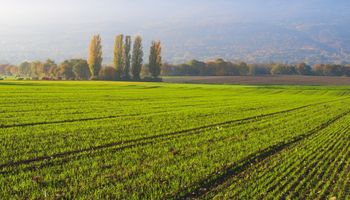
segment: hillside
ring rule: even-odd
[[[225,0],[198,2],[193,0],[189,1],[182,0],[178,3],[171,3],[158,0],[153,0],[149,3],[138,1],[132,2],[118,1],[103,5],[96,5],[90,1],[84,2],[84,7],[80,9],[82,1],[78,1],[68,4],[67,8],[53,9],[52,5],[37,0],[43,8],[37,12],[47,13],[51,11],[47,18],[31,18],[33,13],[27,13],[23,10],[24,18],[10,21],[4,19],[0,21],[2,29],[0,33],[0,63],[18,63],[24,60],[46,59],[51,58],[57,61],[74,57],[86,57],[88,42],[91,36],[96,33],[101,33],[104,42],[105,58],[105,63],[111,63],[112,48],[114,36],[119,33],[132,34],[141,34],[145,36],[145,49],[148,49],[149,42],[154,39],[160,39],[163,43],[165,60],[177,63],[192,59],[206,60],[219,57],[231,60],[242,60],[248,62],[290,62],[329,63],[350,62],[350,32],[348,28],[350,24],[350,2],[341,0],[336,3],[330,0],[284,1],[271,0],[262,2],[255,0],[230,2]],[[69,12],[75,7],[79,7],[79,12]],[[127,15],[135,9],[134,16]],[[103,13],[104,18],[95,19]],[[0,12],[7,12],[3,6]]]

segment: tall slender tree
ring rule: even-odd
[[[131,36],[127,36],[125,37],[124,52],[124,79],[126,80],[130,80],[130,74],[131,52]]]
[[[97,35],[93,36],[90,43],[88,59],[89,68],[91,73],[91,79],[96,79],[98,76],[102,66],[102,59],[103,61],[102,54],[102,48],[101,39],[100,35]]]
[[[116,70],[116,78],[117,80],[121,80],[123,76],[124,68],[124,58],[123,60],[124,54],[124,46],[123,41],[124,37],[123,34],[121,34],[117,36],[116,35],[114,49],[113,63],[114,67]]]
[[[156,79],[160,74],[162,62],[161,51],[161,45],[160,41],[153,41],[150,49],[149,62],[149,72],[151,73],[152,77]]]
[[[143,54],[142,37],[140,36],[136,36],[133,47],[132,58],[132,71],[133,79],[136,80],[140,80],[140,76],[143,60]]]

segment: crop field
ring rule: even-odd
[[[290,75],[269,75],[267,76],[173,76],[163,77],[163,81],[171,83],[193,83],[224,84],[231,84],[254,85],[306,85],[304,86],[313,85],[320,85],[327,86],[331,85],[344,86],[350,86],[350,77],[344,77],[322,76],[312,76]]]
[[[350,87],[344,86],[253,86],[112,82],[57,82],[5,81],[0,83],[0,199],[328,199],[334,197],[338,199],[350,199]]]

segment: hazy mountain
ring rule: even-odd
[[[220,57],[231,60],[239,60],[264,62],[275,61],[289,62],[306,61],[311,63],[318,62],[350,62],[350,1],[340,0],[335,1],[329,0],[296,0],[292,1],[276,0],[263,1],[259,0],[204,0],[200,1],[194,0],[136,0],[132,1],[120,0],[79,0],[71,1],[65,0],[57,1],[32,0],[29,4],[19,0],[5,0],[0,10],[0,63],[8,62],[18,63],[24,60],[28,60],[52,58],[58,61],[73,57],[86,57],[89,39],[95,33],[101,33],[104,42],[105,62],[110,63],[114,35],[122,32],[130,35],[141,34],[145,39],[145,50],[148,51],[148,43],[153,39],[160,39],[163,43],[165,61],[180,62],[194,58],[205,60]]]

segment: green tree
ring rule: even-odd
[[[89,48],[88,62],[90,71],[91,73],[91,78],[93,79],[97,78],[100,70],[101,70],[103,58],[102,57],[102,49],[101,38],[99,35],[95,35],[91,40]]]
[[[142,67],[143,61],[143,51],[142,40],[141,36],[136,36],[133,47],[132,60],[132,71],[133,79],[136,80],[140,80],[140,75]]]
[[[78,60],[74,60],[73,69],[72,68],[74,75],[75,73],[75,78],[78,80],[88,80],[91,75],[89,70],[89,66],[86,60],[80,59],[76,59]]]
[[[242,63],[239,63],[238,67],[239,71],[239,75],[242,76],[248,75],[249,73],[249,66],[244,62],[240,62]]]
[[[296,72],[300,75],[310,75],[311,73],[311,67],[305,63],[300,63],[296,65]]]
[[[114,49],[113,64],[116,71],[116,78],[117,80],[121,80],[123,75],[124,67],[124,46],[123,41],[124,37],[123,34],[121,34],[117,36],[116,35]]]
[[[152,77],[156,79],[160,74],[161,67],[162,63],[161,50],[161,45],[160,41],[153,41],[150,49],[149,62],[149,72],[151,73]]]
[[[20,75],[23,76],[30,76],[31,72],[31,63],[27,62],[24,62],[20,64],[18,70]]]
[[[103,67],[100,72],[99,76],[100,80],[115,80],[116,75],[116,71],[114,67],[110,67],[106,66],[108,67]]]
[[[257,72],[256,65],[255,64],[252,64],[248,65],[249,70],[248,71],[248,75],[253,76],[255,76]]]
[[[125,37],[124,52],[124,60],[123,58],[125,66],[124,67],[124,79],[129,80],[130,80],[130,73],[131,57],[131,36],[127,36]]]
[[[291,65],[283,64],[274,64],[270,71],[272,75],[281,75],[279,74],[287,75],[291,75],[296,73],[295,67]]]
[[[324,67],[324,75],[329,76],[341,76],[342,74],[342,69],[341,65],[330,64],[326,64]]]
[[[71,80],[75,79],[75,75],[73,71],[73,68],[71,60],[66,60],[62,62],[59,67],[59,71],[58,72],[59,76],[61,76],[66,80]]]
[[[271,69],[271,73],[272,75],[283,74],[283,65],[281,64],[274,64]]]
[[[53,78],[54,77],[56,77],[59,69],[57,65],[52,65],[51,68],[50,67],[48,74],[49,72],[49,76]]]
[[[39,61],[35,61],[31,63],[31,72],[30,76],[32,77],[36,77],[40,76],[42,65],[43,64]]]
[[[190,75],[195,75],[193,76],[200,75],[204,75],[205,73],[206,63],[196,60],[192,60],[187,63],[188,67],[188,71],[187,74]]]
[[[325,65],[323,64],[315,64],[314,66],[313,64],[312,70],[313,74],[318,76],[322,76],[324,75],[324,71]]]
[[[46,63],[43,63],[42,73],[43,75],[48,77],[49,76],[53,74],[51,74],[52,68],[56,68],[57,66],[57,64],[52,60],[48,59],[44,62]]]

